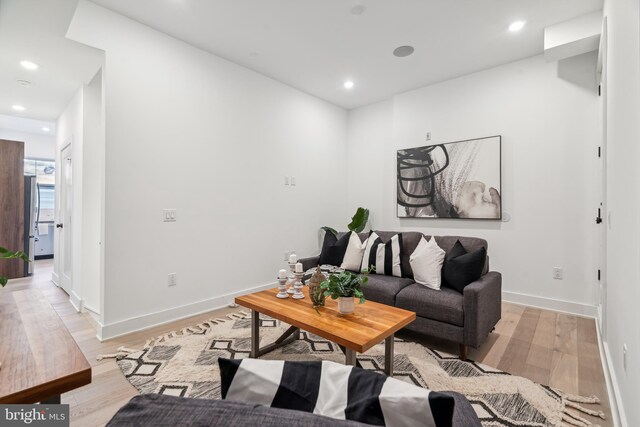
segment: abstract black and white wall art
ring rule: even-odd
[[[471,219],[493,219],[498,220],[502,218],[501,188],[501,135],[483,138],[400,150],[397,151],[397,213],[399,218],[448,218]]]

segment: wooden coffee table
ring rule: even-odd
[[[339,315],[337,301],[327,298],[325,307],[320,308],[320,315],[316,312],[308,295],[308,288],[304,287],[305,298],[300,300],[276,298],[279,289],[275,288],[235,298],[236,303],[252,310],[251,335],[251,352],[250,357],[255,358],[300,338],[300,329],[310,332],[340,345],[345,352],[346,364],[356,366],[356,352],[363,353],[385,339],[385,374],[393,376],[394,336],[396,332],[416,319],[416,313],[371,301],[361,304],[357,304],[354,313],[347,315]],[[260,347],[259,327],[260,323],[260,312],[292,326],[273,343]]]
[[[91,379],[91,366],[61,319],[40,291],[35,289],[30,289],[11,292],[0,292],[0,361],[2,365],[0,372],[0,403],[19,403],[24,404],[38,402],[52,404],[60,404],[61,394],[90,383]]]

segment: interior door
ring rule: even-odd
[[[70,143],[61,151],[61,163],[60,204],[59,221],[56,225],[59,231],[58,234],[60,279],[60,286],[69,294],[72,288],[72,231],[73,183],[73,175],[71,145]]]

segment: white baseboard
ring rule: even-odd
[[[51,279],[52,281],[56,286],[60,287],[59,282],[59,277],[57,273],[56,272],[52,272],[52,276]]]
[[[539,308],[566,313],[589,317],[597,318],[598,314],[598,307],[590,305],[561,300],[552,299],[548,298],[520,293],[503,291],[502,294],[504,301]]]
[[[83,304],[82,298],[81,298],[72,290],[69,295],[69,300],[76,310],[78,312],[82,312]]]
[[[275,282],[248,289],[181,306],[128,319],[104,325],[98,323],[97,332],[97,337],[100,341],[104,341],[157,326],[197,315],[225,307],[232,303],[235,297],[242,295],[272,288],[278,285]]]
[[[599,328],[598,327],[598,332],[601,349],[601,356],[605,378],[607,385],[607,390],[609,395],[610,405],[612,413],[612,418],[614,423],[614,427],[628,427],[629,425],[627,421],[624,409],[619,386],[611,360],[609,348],[607,343],[601,340]]]

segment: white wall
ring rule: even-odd
[[[596,204],[594,197],[596,150],[599,129],[594,54],[587,54],[557,63],[546,63],[542,55],[395,96],[392,100],[351,111],[349,117],[349,173],[348,200],[353,205],[372,207],[373,228],[393,230],[419,230],[427,234],[476,236],[488,239],[492,269],[502,272],[505,298],[594,315],[596,266],[594,258]],[[512,217],[511,222],[413,219],[397,219],[396,214],[395,162],[397,149],[426,145],[425,132],[431,132],[433,144],[502,134],[502,192],[504,208]],[[564,267],[564,281],[552,280],[553,266]],[[531,295],[536,298],[523,297],[519,294]]]
[[[83,148],[82,207],[83,211],[82,240],[82,296],[84,308],[98,315],[102,314],[101,283],[101,254],[103,199],[104,155],[104,118],[102,98],[102,71],[100,70],[88,85],[83,85]]]
[[[52,160],[55,158],[56,144],[56,139],[54,135],[44,135],[33,133],[14,130],[10,129],[0,128],[0,139],[23,141],[25,144],[25,158],[34,158],[46,160]]]
[[[104,86],[106,147],[105,159],[104,324],[102,334],[106,337],[217,306],[231,300],[230,294],[273,283],[278,269],[283,267],[283,250],[295,248],[300,255],[317,251],[317,230],[324,224],[339,226],[348,222],[344,188],[345,176],[346,111],[174,39],[84,0],[79,5],[67,35],[72,39],[105,50]],[[162,223],[162,208],[177,208],[177,223]],[[284,175],[297,176],[297,187],[283,186]],[[167,287],[167,274],[177,272],[177,287]]]
[[[62,185],[62,163],[61,152],[70,142],[72,149],[71,153],[72,159],[73,194],[72,231],[72,253],[71,257],[72,281],[71,287],[67,289],[71,301],[79,311],[82,307],[82,233],[77,231],[82,230],[82,181],[81,177],[83,172],[82,164],[83,150],[83,89],[81,86],[57,120],[56,149],[55,157],[57,166],[56,169],[56,223],[61,223],[60,200],[60,192]],[[64,268],[61,264],[61,255],[59,249],[59,228],[55,230],[54,264],[53,281],[62,285],[60,277]],[[69,224],[62,224],[68,228]]]
[[[607,278],[606,343],[621,405],[625,409],[622,415],[630,426],[640,425],[640,406],[638,402],[640,390],[640,310],[637,305],[640,300],[640,195],[638,165],[640,154],[638,146],[640,142],[640,35],[639,6],[637,0],[606,0],[604,10],[607,21],[606,91],[607,107],[607,200],[611,218],[608,224],[607,255]],[[623,366],[623,344],[628,345],[627,368]]]

